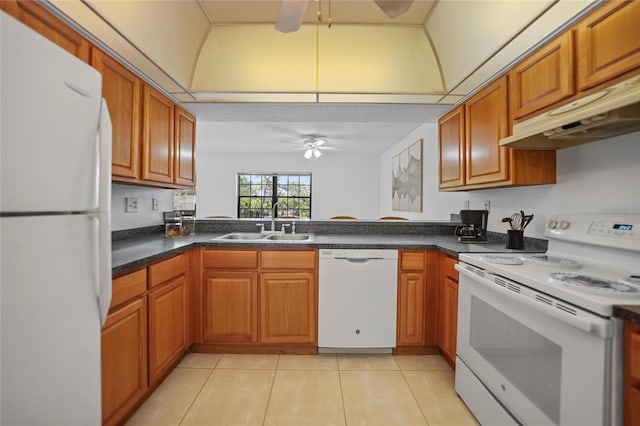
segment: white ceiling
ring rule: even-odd
[[[324,21],[313,34],[350,35],[343,43],[333,40],[331,50],[335,67],[356,59],[355,55],[337,51],[355,36],[377,27],[385,35],[371,46],[364,46],[368,60],[383,60],[379,65],[354,63],[334,74],[334,79],[344,75],[355,80],[325,87],[338,87],[340,93],[324,92],[319,82],[310,94],[287,89],[287,77],[270,86],[270,78],[277,73],[260,64],[267,64],[279,73],[290,68],[285,62],[275,68],[271,58],[289,59],[300,55],[269,55],[270,44],[257,48],[255,42],[263,34],[271,40],[271,27],[278,14],[281,0],[169,0],[159,1],[47,0],[56,12],[78,24],[93,41],[133,67],[145,78],[198,117],[198,149],[219,152],[285,153],[292,147],[285,142],[299,140],[300,135],[311,132],[325,134],[340,150],[330,154],[380,153],[403,138],[420,124],[436,122],[438,117],[576,16],[593,6],[598,0],[416,0],[408,12],[391,21],[369,0],[331,0],[332,29],[327,30],[328,0],[320,1]],[[253,66],[239,54],[232,36],[221,46],[220,38],[230,26],[243,26],[251,29],[253,35],[242,40],[252,54],[262,58]],[[220,87],[219,83],[206,81],[213,75],[223,76],[235,86],[226,93],[202,93],[195,89]],[[417,28],[424,38],[419,47],[423,61],[411,63],[412,53],[406,49],[407,40],[415,40]],[[382,72],[396,73],[387,83],[359,84],[361,80]],[[318,2],[310,1],[303,26],[315,27]],[[396,55],[393,46],[383,46],[392,36],[404,41],[403,54]],[[263,80],[267,84],[262,87],[282,87],[278,93],[259,92]],[[423,74],[429,82],[418,86],[419,81],[403,86],[410,79],[420,79]],[[409,62],[388,68],[389,60]],[[326,65],[315,63],[316,74],[322,70]],[[212,45],[216,46],[215,55],[208,49]],[[284,104],[274,102],[299,102],[306,103]],[[380,46],[380,55],[376,55],[376,46]],[[312,67],[314,55],[308,55]],[[402,35],[404,27],[410,32]],[[242,62],[242,68],[233,68]]]
[[[191,104],[187,108],[199,117],[197,132],[198,149],[202,152],[257,154],[303,154],[294,150],[302,144],[302,135],[314,133],[326,136],[328,146],[337,147],[327,155],[379,155],[401,140],[423,123],[433,123],[452,106],[445,105],[343,105],[310,104],[300,105],[283,104],[275,105],[253,104],[235,104],[217,105],[214,109],[211,105]]]

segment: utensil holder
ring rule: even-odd
[[[508,235],[508,239],[506,249],[524,250],[524,232],[521,230],[507,230]]]

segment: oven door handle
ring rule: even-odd
[[[577,317],[570,313],[562,310],[554,305],[548,305],[537,301],[527,296],[508,289],[488,279],[479,276],[457,264],[455,267],[459,272],[465,275],[474,281],[479,283],[510,298],[544,313],[558,320],[588,333],[592,333],[602,338],[612,338],[612,329],[610,323],[604,320],[597,322],[582,318]],[[486,273],[488,276],[493,274]]]

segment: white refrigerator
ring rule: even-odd
[[[101,97],[101,76],[96,70],[3,12],[0,12],[0,133],[0,322],[1,354],[0,425],[99,425],[101,421],[101,329],[111,301],[110,174],[111,156],[111,123],[106,105]]]

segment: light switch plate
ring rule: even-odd
[[[153,199],[152,197],[152,209],[153,211],[157,211],[159,207],[158,206],[158,199],[154,197]]]
[[[134,213],[138,212],[138,197],[126,197],[125,200],[125,212],[130,213]]]

